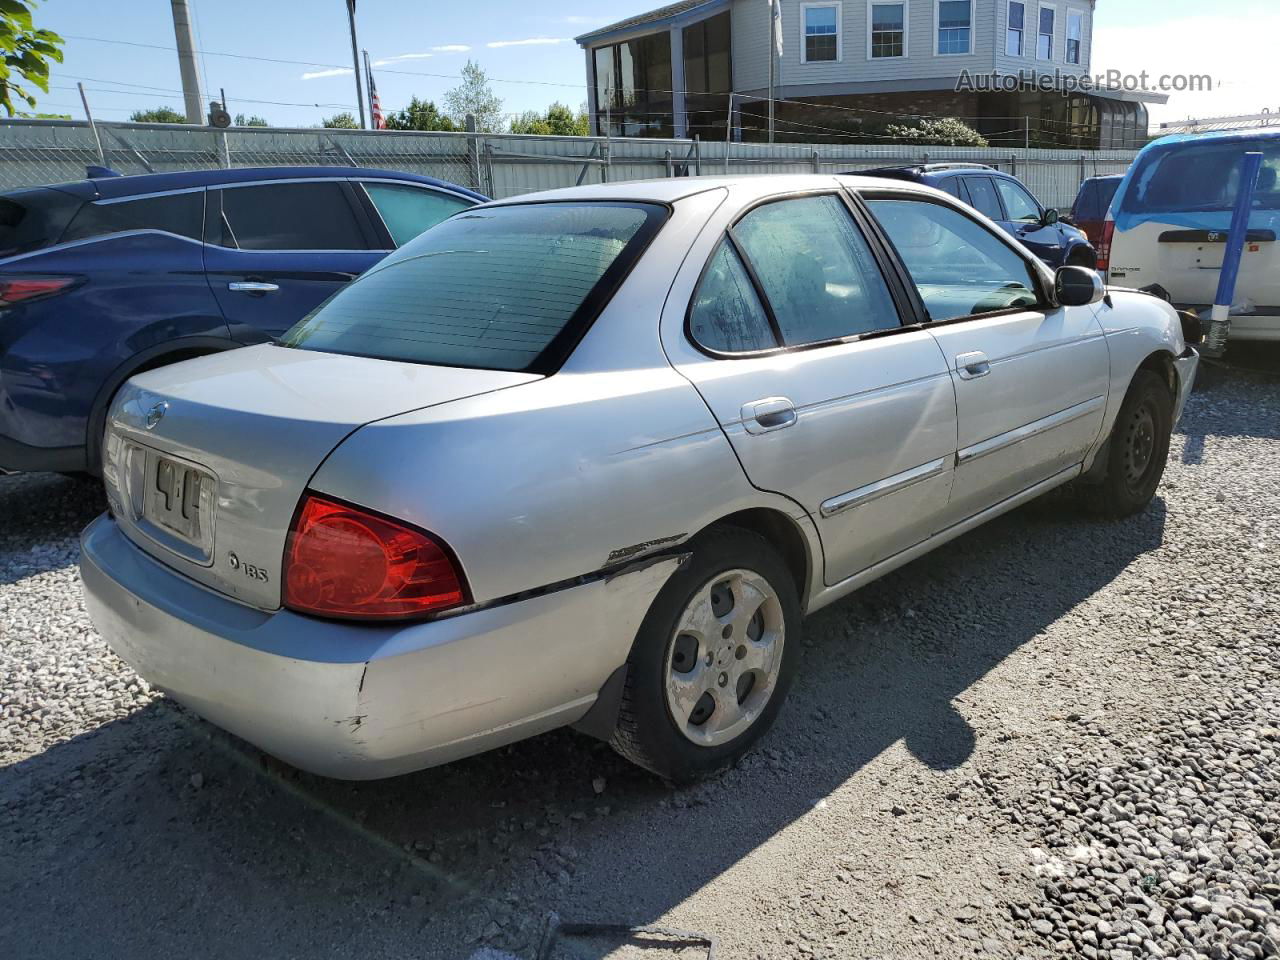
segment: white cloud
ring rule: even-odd
[[[1169,103],[1149,105],[1153,133],[1161,121],[1259,113],[1263,108],[1280,109],[1280,77],[1274,69],[1275,38],[1280,35],[1280,10],[1256,8],[1239,12],[1216,11],[1212,16],[1198,16],[1146,22],[1141,26],[1109,28],[1102,24],[1094,30],[1093,73],[1104,74],[1109,67],[1127,74],[1149,73],[1148,85],[1155,89],[1163,76],[1208,74],[1213,78],[1213,90],[1204,92],[1169,92]],[[1230,44],[1206,42],[1205,37],[1231,37]]]
[[[399,62],[417,60],[433,57],[433,53],[423,53],[409,53],[376,60],[373,62],[373,66],[383,66]]]
[[[608,22],[608,18],[596,16],[578,15],[567,15],[561,18],[561,22],[574,25],[590,25],[603,24]]]
[[[460,44],[449,44],[438,46],[432,48],[433,51],[445,53],[464,52],[471,50],[470,45]]]
[[[331,77],[349,75],[353,73],[352,68],[333,68],[323,70],[305,73],[301,75],[301,80],[308,80]]]
[[[496,41],[487,43],[485,47],[492,48],[502,48],[516,46],[552,45],[569,42],[568,38],[554,38],[538,37],[507,41]]]

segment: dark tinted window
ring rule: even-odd
[[[1088,180],[1081,186],[1072,210],[1072,215],[1075,220],[1089,221],[1101,219],[1098,215],[1098,180]]]
[[[741,352],[773,348],[778,345],[767,316],[743,264],[732,244],[726,240],[720,243],[699,284],[690,308],[690,331],[697,342],[703,346],[719,352]]]
[[[221,240],[216,234],[210,239],[223,245],[255,250],[340,250],[367,249],[367,243],[340,183],[332,181],[283,183],[221,189],[220,193],[223,219]]]
[[[288,332],[282,342],[289,347],[444,365],[507,370],[537,369],[549,362],[600,306],[591,294],[610,290],[625,273],[665,217],[665,208],[650,204],[601,202],[512,205],[464,211],[423,233],[342,290]]]
[[[1097,214],[1096,219],[1105,219],[1121,181],[1120,179],[1099,180],[1096,184],[1098,197]]]
[[[1004,214],[994,187],[989,177],[964,177],[965,183],[968,190],[970,204],[981,213],[993,220],[1004,220]]]
[[[789,346],[832,340],[899,325],[900,319],[877,262],[841,199],[827,194],[773,202],[752,210],[734,227],[734,235],[755,272],[776,319],[784,343]]]
[[[10,192],[0,197],[0,257],[33,250],[56,243],[73,215],[82,203],[79,199],[56,190],[40,188]]]
[[[954,177],[947,177],[938,182],[938,188],[950,194],[958,199],[966,199],[962,196],[960,178]]]
[[[997,235],[957,210],[939,203],[905,200],[869,200],[868,204],[890,238],[913,279],[932,320],[939,321],[1017,307],[1032,308],[1038,303],[1031,266]]]
[[[159,230],[198,240],[201,238],[204,196],[203,190],[109,202],[98,202],[85,205],[75,217],[62,237],[63,242],[131,230]]]

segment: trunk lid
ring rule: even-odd
[[[540,379],[537,374],[433,366],[260,345],[188,361],[135,376],[119,391],[108,418],[103,473],[111,509],[127,536],[144,551],[205,586],[259,608],[278,609],[284,541],[304,488],[327,455],[357,427],[394,415]],[[368,467],[395,470],[395,463]]]

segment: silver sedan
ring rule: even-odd
[[[115,650],[147,679],[206,718],[300,767],[340,778],[374,778],[431,766],[568,724],[610,741],[623,755],[673,781],[695,780],[732,762],[771,726],[799,669],[801,618],[987,520],[1073,480],[1084,503],[1112,516],[1140,511],[1153,497],[1198,362],[1171,307],[1136,291],[1104,291],[1097,273],[1070,266],[1054,274],[990,221],[941,192],[908,183],[817,175],[657,181],[581,187],[491,203],[462,212],[401,248],[274,343],[206,357],[137,376],[109,411],[104,467],[110,510],[84,532],[82,572],[91,617]]]

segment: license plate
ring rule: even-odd
[[[190,559],[205,563],[211,559],[213,515],[216,482],[212,475],[197,465],[144,448],[135,448],[131,453],[134,466],[130,492],[136,521],[153,539]]]

